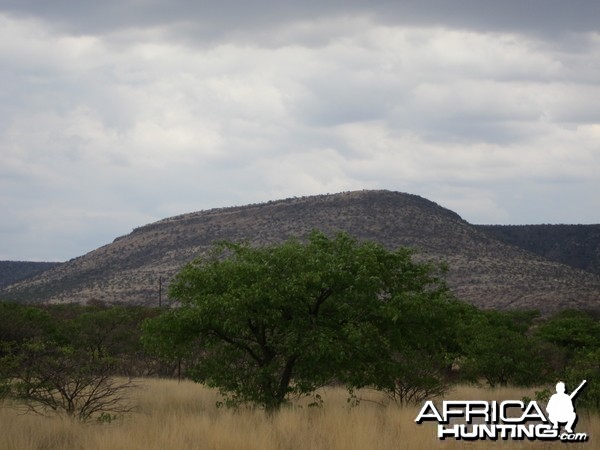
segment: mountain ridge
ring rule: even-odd
[[[384,190],[359,191],[277,200],[263,203],[206,210],[166,218],[134,229],[130,234],[116,238],[113,242],[26,281],[13,285],[1,292],[2,298],[58,302],[83,302],[92,300],[153,304],[157,301],[159,278],[166,285],[171,277],[186,263],[206,252],[215,240],[246,240],[255,245],[266,245],[279,243],[291,237],[304,237],[314,228],[329,234],[344,230],[359,239],[379,241],[390,249],[407,246],[416,249],[416,259],[448,262],[448,284],[457,296],[478,306],[492,308],[534,308],[547,312],[569,307],[584,309],[597,309],[600,290],[600,276],[573,269],[501,241],[492,235],[465,221],[456,213],[420,196]]]

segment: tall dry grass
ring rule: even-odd
[[[507,445],[512,448],[563,448],[561,443],[526,442],[469,442],[449,440],[437,441],[435,424],[418,425],[414,423],[419,407],[382,406],[376,394],[363,393],[370,401],[362,401],[358,406],[350,407],[346,400],[346,394],[342,389],[330,388],[321,392],[326,402],[322,408],[310,408],[302,400],[268,418],[263,411],[247,409],[238,412],[214,407],[218,397],[215,391],[187,381],[179,383],[169,380],[144,380],[138,394],[138,410],[126,417],[108,424],[94,423],[85,424],[59,417],[43,417],[21,414],[7,403],[0,407],[0,450],[60,450],[83,449],[87,450],[220,449],[344,449],[432,449],[487,448]],[[519,399],[525,395],[533,397],[533,390],[501,389],[494,390],[461,387],[448,395],[448,399],[477,399],[490,400]],[[584,448],[594,448],[593,443],[600,438],[600,417],[581,414],[577,430],[586,431],[592,439]]]

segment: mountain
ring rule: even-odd
[[[33,276],[58,265],[61,263],[53,262],[37,262],[15,261],[0,261],[0,289],[16,282]]]
[[[170,278],[186,263],[206,251],[215,240],[246,240],[257,245],[278,243],[292,236],[305,236],[314,228],[330,234],[343,229],[358,238],[379,241],[391,249],[401,246],[414,247],[420,260],[446,261],[449,266],[447,281],[458,297],[482,307],[495,308],[536,308],[548,313],[564,308],[599,309],[600,277],[544,258],[499,240],[491,234],[463,220],[455,213],[419,196],[389,191],[358,191],[338,194],[295,198],[237,207],[215,209],[176,216],[143,226],[103,247],[8,288],[0,293],[1,298],[29,301],[82,302],[92,300],[158,304],[160,280],[164,290]]]
[[[524,249],[550,260],[558,262],[593,273],[600,275],[600,224],[588,225],[566,225],[562,224],[556,225],[543,224],[541,225],[477,225],[477,228],[489,233],[504,242]]]

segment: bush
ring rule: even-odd
[[[0,378],[5,397],[10,398],[25,406],[31,412],[45,414],[49,412],[65,414],[83,421],[103,413],[125,413],[132,409],[127,394],[135,385],[130,381],[119,381],[111,376],[112,362],[110,358],[99,356],[68,346],[62,346],[52,342],[30,340],[19,346],[14,345],[4,345],[5,355],[0,360]]]

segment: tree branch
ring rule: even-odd
[[[256,361],[261,365],[265,362],[247,345],[237,341],[227,336],[227,335],[216,329],[212,329],[209,331],[217,337],[230,344],[237,348],[246,352]]]
[[[321,306],[330,295],[332,294],[333,290],[330,288],[325,288],[323,289],[322,289],[314,305],[309,311],[311,315],[316,316],[318,315],[319,310]]]

